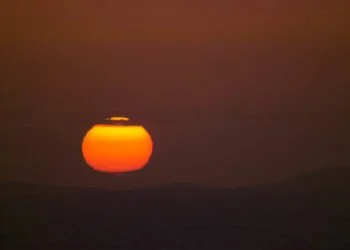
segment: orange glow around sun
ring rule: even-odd
[[[112,124],[99,124],[92,127],[86,134],[83,140],[82,147],[83,156],[87,164],[97,171],[116,173],[134,171],[143,168],[148,162],[152,154],[153,144],[151,137],[144,127],[139,125],[127,125],[118,122],[127,122],[129,119],[125,117],[113,117],[106,120],[118,123]]]

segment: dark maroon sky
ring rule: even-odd
[[[225,1],[204,0],[186,1],[182,0],[80,1],[9,0],[1,1],[0,76],[2,129],[0,181],[26,181],[116,187],[130,187],[138,185],[152,185],[180,181],[190,181],[207,184],[236,186],[276,181],[319,168],[350,165],[350,32],[350,4],[346,1],[320,1],[317,5],[312,1]],[[108,115],[128,115],[142,121],[154,137],[155,151],[150,166],[138,173],[116,177],[93,172],[83,162],[80,151],[81,139],[88,128]]]

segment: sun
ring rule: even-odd
[[[153,143],[150,135],[143,126],[139,125],[131,124],[129,118],[125,117],[109,117],[104,123],[95,125],[88,131],[83,139],[82,146],[82,154],[87,164],[95,170],[110,173],[120,173],[133,171],[141,169],[148,163],[153,151]]]

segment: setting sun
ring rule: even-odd
[[[152,153],[153,143],[149,134],[142,125],[129,125],[126,123],[130,120],[125,117],[110,117],[105,124],[98,124],[92,127],[86,134],[83,140],[82,147],[82,152],[86,163],[94,169],[100,171],[112,173],[116,173],[134,171],[143,168],[148,162]]]

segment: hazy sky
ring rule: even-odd
[[[3,138],[0,145],[2,162],[0,181],[28,181],[83,185],[96,185],[112,187],[128,187],[182,181],[231,186],[246,185],[276,181],[314,169],[350,164],[350,5],[349,1],[303,1],[277,1],[179,0],[81,1],[8,0],[0,2],[0,52],[0,89]],[[88,128],[106,116],[119,114],[126,115],[141,121],[152,134],[156,146],[150,166],[138,173],[118,177],[95,173],[85,165],[80,152],[81,139]]]

